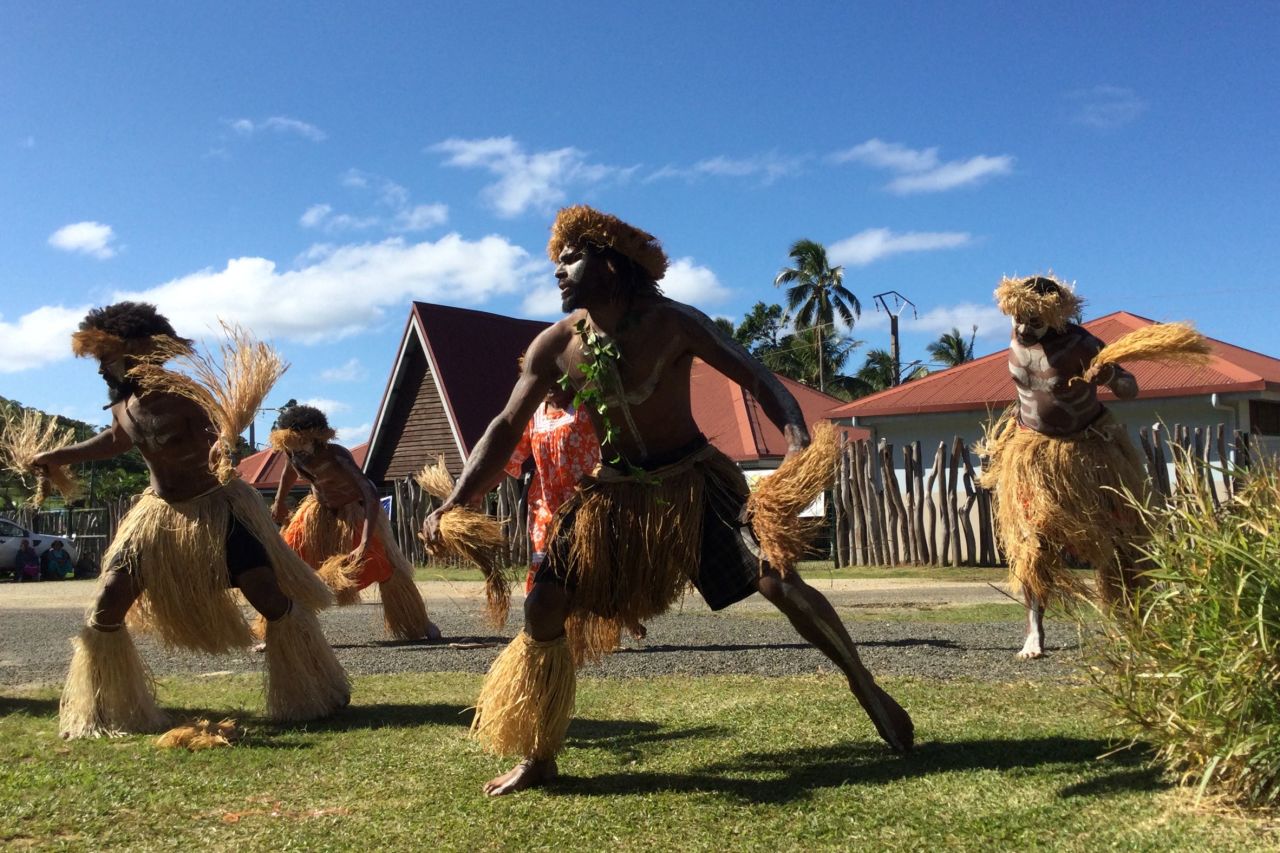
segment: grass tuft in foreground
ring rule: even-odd
[[[1258,466],[1235,501],[1217,508],[1191,460],[1183,460],[1178,482],[1198,484],[1184,489],[1168,506],[1146,511],[1154,535],[1147,548],[1152,566],[1144,577],[1151,582],[1105,620],[1094,673],[1107,705],[1125,722],[1134,736],[1155,746],[1160,760],[1186,784],[1195,785],[1197,793],[1249,807],[1275,808],[1280,802],[1280,479],[1273,468]]]

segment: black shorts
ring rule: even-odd
[[[228,527],[225,543],[225,560],[228,570],[228,585],[234,587],[238,587],[238,577],[246,571],[270,565],[270,561],[264,546],[235,515],[231,514],[228,521]],[[138,558],[136,552],[126,546],[126,550],[120,554],[111,570],[134,574],[137,569]]]
[[[746,498],[726,493],[723,489],[705,488],[700,562],[692,575],[693,583],[711,610],[719,611],[748,597],[755,592],[759,574],[760,560],[752,550],[755,541],[750,528],[739,520]],[[569,539],[574,524],[573,509],[569,509],[560,519],[554,539],[548,546],[548,555],[535,574],[535,583],[555,583],[571,590],[574,585],[569,567]]]

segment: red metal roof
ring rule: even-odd
[[[785,456],[787,447],[782,432],[769,420],[754,397],[735,383],[699,359],[694,359],[691,372],[691,399],[694,417],[699,428],[718,449],[738,463]],[[807,424],[811,426],[824,418],[837,399],[783,376],[775,374],[799,404]],[[869,438],[869,430],[848,427],[845,431],[853,438]]]
[[[236,469],[242,480],[258,490],[274,489],[279,485],[285,466],[285,454],[269,447],[241,460]],[[367,442],[349,449],[357,465],[362,467],[369,446]],[[300,475],[297,486],[309,486],[309,481]]]
[[[863,417],[992,409],[1004,406],[1015,398],[1015,389],[1007,366],[1008,348],[990,355],[854,401],[830,410],[828,416],[834,418]],[[1213,353],[1205,366],[1170,365],[1153,362],[1132,362],[1124,366],[1136,376],[1143,398],[1188,396],[1197,394],[1280,390],[1280,360],[1210,338]],[[1108,344],[1127,333],[1151,324],[1152,320],[1120,310],[1085,323],[1083,327]],[[1115,399],[1105,387],[1099,394],[1104,399]]]

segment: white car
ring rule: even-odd
[[[22,539],[28,539],[39,555],[43,554],[55,541],[62,542],[71,559],[73,566],[77,563],[79,556],[78,549],[73,538],[35,532],[27,529],[7,518],[0,518],[0,573],[7,573],[12,571]]]

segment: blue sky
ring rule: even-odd
[[[917,359],[940,332],[977,323],[979,354],[1002,348],[1007,331],[990,298],[1001,275],[1052,271],[1077,283],[1091,317],[1122,309],[1160,320],[1191,319],[1207,334],[1276,356],[1280,92],[1280,7],[1261,4],[1011,4],[695,3],[323,4],[10,3],[0,10],[0,395],[98,423],[105,395],[92,365],[70,358],[67,336],[88,307],[128,297],[154,300],[186,336],[206,337],[219,317],[243,323],[276,344],[293,366],[268,402],[316,400],[349,442],[366,439],[413,298],[547,320],[557,315],[545,238],[557,207],[585,201],[659,235],[674,262],[665,287],[711,314],[739,318],[755,301],[782,301],[772,282],[797,237],[824,242],[864,306],[854,337],[887,347],[887,317],[874,311],[873,293],[897,289],[919,308],[902,316],[904,360]]]

